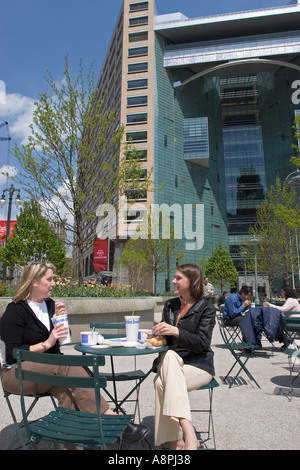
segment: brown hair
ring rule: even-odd
[[[13,299],[17,303],[21,301],[21,300],[25,300],[29,298],[31,293],[32,282],[36,279],[38,280],[43,277],[47,270],[50,269],[55,273],[55,267],[50,263],[36,262],[32,262],[26,266],[22,274],[22,276]]]
[[[177,267],[177,269],[189,279],[190,283],[190,291],[192,298],[196,300],[197,299],[203,296],[203,275],[201,270],[197,265],[193,264],[185,264]]]

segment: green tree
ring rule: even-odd
[[[206,265],[206,269],[205,273],[209,278],[212,283],[220,286],[220,291],[222,292],[224,287],[228,284],[233,285],[237,282],[238,277],[238,273],[235,267],[227,249],[222,246],[222,242],[220,242],[217,247],[213,250],[211,258],[209,258]]]
[[[39,261],[42,260],[47,260],[55,265],[59,274],[63,274],[66,266],[65,247],[63,241],[59,239],[47,220],[42,214],[40,206],[35,200],[25,201],[17,219],[17,223],[13,231],[13,238],[9,237],[5,246],[0,249],[0,256],[1,260],[5,266],[20,265],[24,265],[33,260]]]
[[[172,225],[165,222],[165,235],[163,236],[163,229],[162,225],[163,217],[161,211],[149,214],[145,211],[143,216],[143,220],[136,228],[129,243],[131,249],[143,252],[146,263],[145,267],[148,274],[153,275],[154,283],[153,289],[155,294],[157,291],[157,278],[160,273],[166,273],[167,277],[166,279],[168,284],[170,284],[170,277],[172,261],[180,262],[185,256],[184,250],[180,249],[179,242],[174,232],[174,228]],[[166,290],[170,290],[170,285],[168,285]],[[154,231],[157,235],[153,235]]]
[[[264,201],[257,209],[257,222],[249,231],[250,235],[254,235],[260,241],[257,245],[257,252],[258,270],[268,277],[270,285],[274,279],[279,277],[288,278],[298,263],[297,254],[297,245],[295,237],[300,226],[300,217],[296,194],[294,189],[286,187],[277,177],[275,186],[271,186],[267,192]],[[249,258],[253,258],[253,248],[248,241],[243,248],[247,251]]]
[[[292,147],[298,152],[300,152],[299,144],[300,140],[300,115],[297,115],[294,121],[294,124],[292,128],[294,132],[294,137],[296,142],[297,140],[297,144],[293,144]],[[298,157],[293,157],[291,158],[291,162],[295,164],[297,168],[300,168],[300,156],[296,156]]]
[[[117,268],[118,267],[124,268],[127,270],[129,281],[131,288],[132,292],[136,292],[143,282],[143,280],[146,275],[148,271],[148,258],[143,248],[137,248],[135,241],[137,240],[130,239],[126,244],[121,259],[117,260],[115,264]]]
[[[95,209],[98,204],[111,203],[114,198],[127,187],[140,187],[141,175],[140,163],[136,153],[132,153],[127,146],[124,151],[126,155],[119,159],[124,128],[118,125],[119,113],[105,110],[105,91],[96,88],[92,65],[85,77],[81,60],[77,77],[73,81],[69,69],[68,59],[66,56],[62,83],[58,85],[50,71],[45,78],[51,91],[43,93],[35,104],[31,133],[28,145],[14,148],[14,154],[21,167],[21,171],[14,179],[24,186],[31,197],[42,202],[49,220],[60,221],[64,224],[67,235],[67,243],[75,249],[74,255],[78,261],[78,277],[80,284],[83,279],[83,250],[87,249],[86,228],[87,219],[95,216],[95,212],[87,208],[90,201]],[[143,186],[147,186],[150,179],[143,174]],[[89,237],[89,243],[93,243],[93,238]],[[129,171],[131,177],[127,177]]]

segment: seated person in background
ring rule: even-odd
[[[272,307],[277,309],[281,311],[282,313],[287,312],[300,312],[300,305],[296,298],[296,295],[294,290],[291,286],[287,285],[283,285],[281,289],[281,296],[285,299],[285,303],[281,306],[275,305],[268,302],[264,302],[263,306],[266,307]]]
[[[232,294],[226,299],[225,304],[223,310],[223,321],[226,326],[238,326],[241,319],[242,319],[242,315],[245,311],[246,307],[250,306],[251,289],[246,286],[242,286],[239,292],[236,292]]]
[[[222,295],[221,293],[218,299],[218,307],[221,307],[219,306],[224,305],[227,297],[227,291],[223,291]]]

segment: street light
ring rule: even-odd
[[[259,305],[258,286],[257,266],[257,245],[259,242],[259,240],[254,236],[249,241],[249,243],[253,245],[254,252],[254,256],[255,274],[255,305],[257,306]]]
[[[2,196],[0,200],[0,207],[2,207],[5,205],[6,201],[5,197],[5,193],[8,192],[9,196],[8,210],[7,217],[6,235],[5,242],[6,243],[8,239],[10,228],[11,213],[12,207],[13,196],[15,192],[17,192],[17,196],[15,200],[15,204],[17,208],[21,204],[20,191],[20,190],[11,185],[11,187],[9,188],[4,190]]]
[[[296,192],[297,196],[298,206],[300,209],[300,193],[299,189],[300,187],[300,171],[298,167],[295,172],[293,172],[287,176],[284,182],[285,186],[294,188]],[[297,229],[295,229],[296,245],[297,254],[298,268],[298,284],[300,284],[300,268],[299,253],[298,240],[298,236]],[[297,158],[300,158],[300,152],[297,156]]]
[[[244,262],[244,272],[245,280],[245,284],[247,287],[247,251],[243,250],[241,254],[242,254],[242,258]]]
[[[297,194],[297,198],[299,207],[300,207],[300,193],[298,190],[300,186],[300,171],[298,167],[296,171],[289,174],[286,178],[284,182],[284,183],[287,187],[291,187],[295,189]],[[299,153],[299,157],[300,159],[300,155]]]

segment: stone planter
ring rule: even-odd
[[[151,329],[154,323],[154,312],[157,311],[157,306],[162,304],[162,299],[159,297],[146,297],[144,298],[63,298],[57,299],[65,303],[69,318],[69,322],[71,330],[72,342],[75,343],[80,341],[80,332],[89,329],[90,322],[124,323],[124,315],[131,315],[134,306],[135,314],[140,316],[140,328],[145,329]],[[11,299],[7,298],[0,298],[0,317],[1,317]]]

